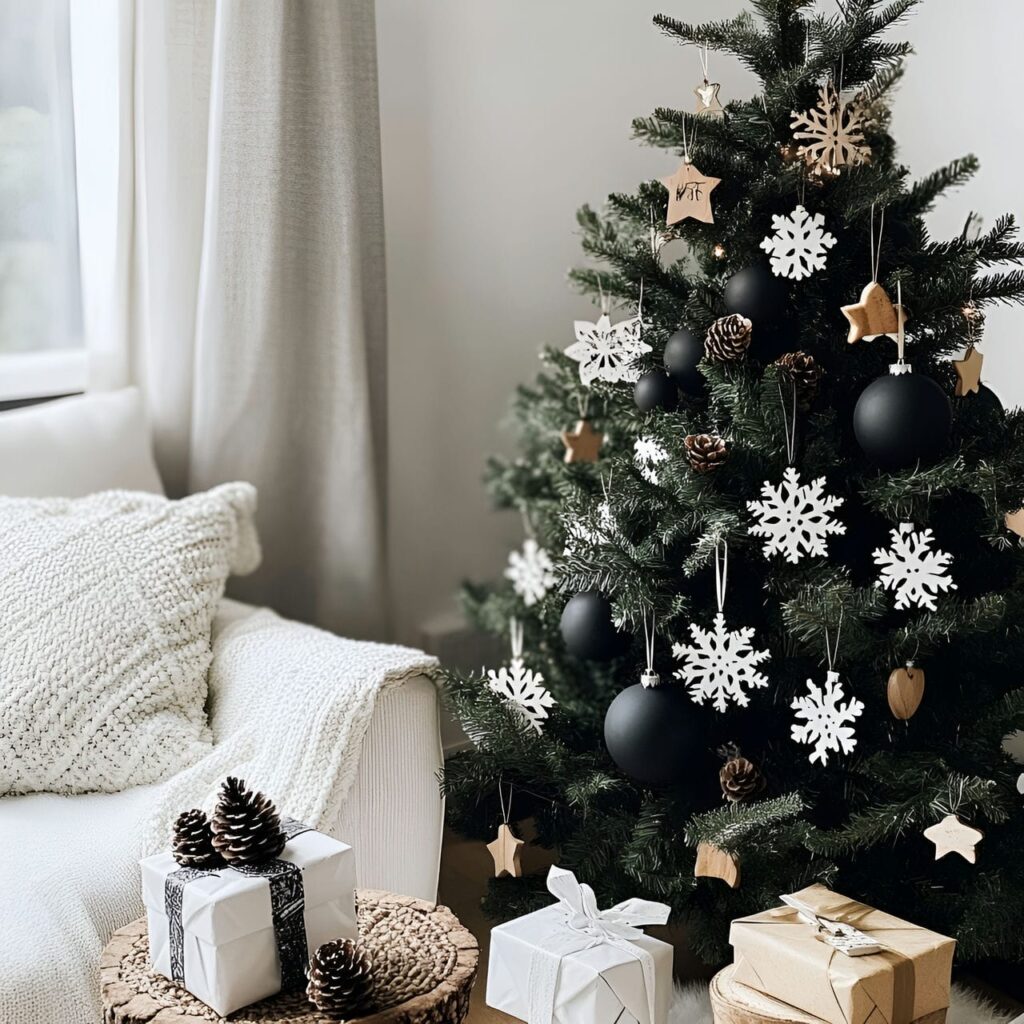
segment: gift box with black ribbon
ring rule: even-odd
[[[328,940],[358,937],[354,901],[355,871],[352,847],[292,820],[284,819],[281,826],[288,840],[278,856],[262,864],[217,867],[209,870],[180,867],[170,852],[141,860],[143,897],[147,913],[152,969],[176,982],[223,1016],[275,993],[304,985],[309,953]]]
[[[949,1005],[954,940],[835,893],[819,884],[783,898],[787,905],[732,922],[730,938],[736,956],[733,980],[832,1024],[907,1024],[939,1014]]]

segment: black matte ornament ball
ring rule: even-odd
[[[678,387],[685,393],[693,397],[704,395],[706,382],[698,367],[705,354],[704,345],[704,338],[684,327],[672,334],[666,343],[663,356],[665,368]]]
[[[638,683],[621,691],[609,705],[604,724],[605,744],[612,759],[625,774],[641,784],[656,786],[678,783],[696,771],[704,755],[698,715],[683,687],[673,684],[646,687]]]
[[[634,399],[637,406],[642,412],[650,412],[659,408],[667,412],[672,412],[677,408],[679,399],[677,387],[671,378],[661,370],[650,370],[642,375],[637,381],[634,388]]]
[[[560,625],[562,636],[568,651],[578,658],[595,661],[606,661],[625,653],[629,642],[629,636],[614,627],[610,602],[599,591],[584,591],[571,598],[564,607]]]
[[[754,264],[739,271],[730,278],[725,287],[724,298],[726,309],[729,314],[738,314],[753,321],[755,342],[758,337],[758,332],[768,330],[774,323],[783,319],[786,312],[787,292],[785,284],[764,265]]]
[[[947,450],[952,420],[952,408],[948,395],[936,381],[926,375],[909,372],[879,377],[865,388],[858,399],[853,414],[854,433],[863,452],[871,462],[885,470],[896,470],[933,462]]]

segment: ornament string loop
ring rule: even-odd
[[[901,281],[897,280],[897,331],[898,365],[901,367],[905,365],[904,350],[905,341],[904,320],[905,320],[902,301],[902,290]]]
[[[719,612],[723,611],[727,584],[728,562],[728,543],[720,539],[715,542],[715,570],[717,603]]]
[[[610,316],[611,310],[611,296],[604,290],[602,280],[598,278],[598,286],[600,307],[602,316]]]
[[[791,413],[787,411],[786,403],[782,388],[782,375],[780,371],[777,384],[783,418],[787,465],[793,465],[795,456],[797,416],[797,392],[795,379],[792,383],[792,404]]]
[[[876,204],[872,202],[870,220],[870,265],[873,283],[877,283],[879,274],[881,249],[884,229],[885,207],[882,208],[879,218],[877,245],[875,235],[875,212]]]
[[[503,824],[508,825],[510,821],[510,817],[512,797],[512,784],[508,783],[508,797],[506,802],[503,788],[505,784],[499,778],[498,787],[498,792]]]
[[[515,616],[510,619],[510,639],[512,655],[513,660],[522,658],[523,644],[523,625]]]
[[[827,625],[824,628],[824,633],[827,663],[829,672],[833,672],[835,663],[837,657],[845,609],[841,606],[836,632],[834,644],[830,644],[830,640],[829,629]]]
[[[655,626],[656,616],[653,607],[650,616],[650,625],[648,625],[647,613],[645,609],[643,613],[643,625],[645,637],[645,647],[648,673],[653,673],[654,669],[653,661],[654,657]]]
[[[688,132],[687,125],[687,116],[685,112],[682,114],[681,125],[684,152],[683,157],[686,164],[692,163],[691,147],[695,147],[696,142],[697,128],[696,121]]]
[[[700,61],[703,79],[705,85],[709,84],[708,56],[709,58],[709,46],[706,42],[702,48],[698,43],[698,54]]]

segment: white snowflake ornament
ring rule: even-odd
[[[508,666],[503,666],[497,671],[487,670],[488,684],[491,690],[514,705],[538,734],[542,734],[543,724],[548,717],[548,709],[556,705],[556,701],[543,684],[543,675],[525,667],[522,657],[512,657]]]
[[[720,610],[714,620],[713,629],[705,630],[696,624],[690,623],[692,643],[687,645],[677,643],[673,647],[673,656],[678,659],[686,659],[685,665],[674,673],[675,677],[686,684],[691,697],[699,705],[709,700],[717,711],[725,712],[730,702],[744,708],[751,702],[746,690],[767,687],[769,678],[754,668],[770,658],[768,650],[755,650],[751,643],[754,633],[754,628],[728,629],[723,614]]]
[[[774,234],[763,239],[760,248],[770,255],[771,268],[775,275],[800,281],[826,266],[827,251],[836,244],[836,237],[824,230],[824,215],[819,212],[812,217],[802,205],[797,205],[790,217],[773,215],[772,222]]]
[[[556,582],[553,564],[549,555],[533,538],[526,538],[521,551],[510,552],[508,566],[503,575],[511,581],[515,592],[523,601],[526,606],[530,607],[543,599]]]
[[[808,760],[812,763],[819,762],[824,765],[828,764],[829,752],[850,754],[857,745],[852,722],[864,711],[864,703],[853,697],[844,702],[845,694],[837,672],[828,671],[824,688],[820,687],[811,680],[807,681],[808,695],[794,698],[791,705],[797,719],[803,720],[804,724],[792,724],[790,737],[797,743],[814,746]]]
[[[579,370],[581,382],[588,387],[595,379],[610,383],[628,382],[634,383],[639,379],[640,371],[634,364],[638,357],[651,351],[651,346],[642,340],[643,325],[641,316],[636,316],[612,325],[608,314],[602,314],[596,323],[585,321],[574,321],[574,329],[577,340],[564,351],[566,355],[580,364]]]
[[[808,484],[801,485],[799,471],[790,465],[784,472],[782,482],[776,486],[766,482],[762,486],[763,501],[747,501],[748,510],[757,517],[757,523],[749,527],[749,534],[767,539],[762,549],[766,557],[781,553],[790,562],[795,564],[804,556],[823,556],[827,554],[827,536],[846,533],[846,526],[829,515],[844,502],[844,498],[827,495],[824,491],[825,477],[820,477]]]
[[[891,531],[891,549],[876,549],[873,553],[874,562],[882,568],[875,586],[895,591],[895,609],[904,609],[912,604],[934,612],[936,608],[935,598],[941,592],[957,589],[957,585],[947,572],[953,557],[944,551],[932,549],[933,535],[931,529],[916,531],[912,523],[902,523]]]
[[[634,461],[643,479],[656,486],[659,481],[657,466],[668,459],[668,452],[657,442],[649,438],[640,437],[634,442]]]

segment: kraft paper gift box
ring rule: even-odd
[[[817,930],[788,906],[732,921],[730,936],[736,966],[734,980],[833,1024],[907,1024],[948,1007],[955,941],[835,893],[820,885],[815,885],[792,895],[825,920],[854,926],[883,948],[878,953],[850,956],[823,942]]]
[[[598,910],[592,888],[577,881],[572,873],[552,866],[547,887],[560,902],[492,929],[486,995],[486,1004],[532,1024],[666,1024],[672,988],[673,947],[643,933],[637,926],[666,923],[671,909],[664,904],[632,899],[605,911]]]
[[[155,971],[177,982],[222,1016],[283,990],[304,985],[309,954],[331,939],[358,937],[354,901],[355,872],[352,847],[286,818],[282,824],[289,838],[280,856],[266,865],[208,870],[181,868],[169,852],[141,860],[143,900],[147,909],[151,963]]]

